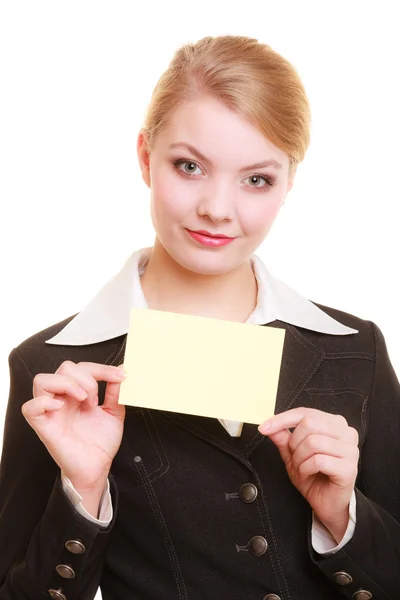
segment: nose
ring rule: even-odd
[[[207,186],[206,190],[203,189],[203,194],[199,201],[198,210],[199,216],[205,216],[214,222],[218,222],[226,220],[232,220],[234,213],[234,195],[232,190],[228,189],[228,185],[221,183],[220,184]]]

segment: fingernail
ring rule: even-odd
[[[124,379],[125,378],[127,374],[124,370],[118,369],[116,372],[116,377],[120,379]]]
[[[271,422],[269,421],[267,421],[265,422],[259,426],[258,430],[262,433],[266,433],[271,427]]]
[[[87,393],[83,390],[79,390],[78,392],[77,390],[77,395],[79,399],[84,400],[88,397]]]

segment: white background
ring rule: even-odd
[[[208,35],[231,34],[249,35],[267,43],[293,63],[304,82],[312,108],[312,142],[306,158],[298,170],[296,182],[268,239],[258,251],[273,274],[312,300],[373,320],[383,331],[395,369],[400,373],[398,256],[400,99],[399,70],[400,43],[396,2],[316,1],[177,2],[91,1],[3,1],[0,5],[0,171],[1,247],[0,426],[3,422],[8,390],[7,356],[13,347],[32,334],[81,310],[106,280],[116,273],[132,250],[153,244],[154,235],[149,216],[149,194],[140,177],[136,155],[136,138],[153,87],[175,51],[183,43]]]

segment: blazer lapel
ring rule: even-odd
[[[298,397],[315,373],[323,361],[324,355],[323,351],[318,347],[307,340],[299,331],[297,327],[279,321],[275,321],[267,326],[284,328],[286,330],[282,362],[278,387],[275,413],[279,413],[289,409],[294,405]]]

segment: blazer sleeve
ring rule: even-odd
[[[10,376],[10,391],[5,424],[2,456],[0,466],[0,600],[34,600],[53,597],[70,600],[74,598],[93,599],[99,585],[108,542],[117,510],[117,493],[114,481],[110,478],[111,493],[114,507],[114,519],[107,528],[96,525],[79,514],[63,490],[59,469],[34,431],[25,420],[21,412],[21,406],[32,397],[33,376],[18,351],[14,349],[9,356]],[[50,594],[48,590],[57,590],[62,595]]]
[[[375,356],[373,385],[367,404],[368,429],[360,459],[356,493],[356,524],[353,538],[336,554],[330,557],[320,557],[310,548],[310,552],[314,562],[344,597],[355,600],[398,600],[400,596],[400,384],[390,361],[382,332],[375,324],[371,322],[375,343]]]

